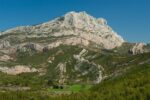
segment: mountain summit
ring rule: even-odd
[[[7,31],[1,33],[1,35],[8,34],[17,33],[20,35],[24,35],[24,37],[31,37],[29,38],[36,37],[62,37],[56,42],[60,41],[57,44],[77,45],[78,44],[85,46],[89,46],[90,44],[102,47],[106,49],[112,49],[116,47],[121,46],[124,41],[122,37],[121,37],[108,26],[106,20],[102,18],[99,18],[97,19],[89,15],[85,12],[70,12],[61,17],[59,17],[51,21],[37,25],[33,26],[22,26],[8,30],[5,30]]]

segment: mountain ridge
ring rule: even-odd
[[[53,20],[48,22],[33,26],[23,26],[7,30],[1,33],[1,35],[9,34],[14,33],[22,33],[22,35],[33,37],[41,37],[54,36],[56,37],[66,35],[74,35],[78,37],[79,41],[83,41],[87,42],[91,41],[96,43],[96,44],[104,46],[104,48],[111,49],[121,45],[124,41],[123,38],[113,31],[107,24],[106,20],[102,18],[97,19],[89,15],[85,12],[78,12],[80,13],[74,12],[70,12],[61,17],[56,18]],[[90,34],[87,34],[88,33]]]

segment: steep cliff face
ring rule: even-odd
[[[24,35],[24,37],[31,37],[29,38],[36,37],[53,37],[70,36],[70,37],[63,39],[59,39],[59,41],[55,41],[56,43],[59,42],[58,44],[65,44],[69,45],[73,44],[77,45],[80,44],[86,46],[91,45],[89,44],[93,43],[102,47],[106,49],[112,49],[121,45],[124,41],[120,36],[116,33],[107,25],[107,21],[105,19],[101,18],[99,18],[97,19],[89,15],[85,12],[78,12],[80,13],[74,12],[69,12],[63,16],[55,19],[51,21],[41,24],[33,26],[23,26],[11,29],[1,33],[1,35],[8,34],[16,33],[20,35]],[[59,43],[62,42],[64,43]]]

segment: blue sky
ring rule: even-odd
[[[70,11],[85,11],[89,14],[97,18],[100,17],[107,19],[109,25],[119,34],[126,40],[132,42],[149,42],[150,44],[150,0],[0,0],[0,31],[1,31],[14,27],[22,25],[32,25],[44,22],[51,20],[56,17],[61,16]]]

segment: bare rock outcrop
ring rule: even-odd
[[[13,58],[7,55],[2,55],[4,56],[0,56],[0,61],[6,61],[4,62],[11,60],[13,60]]]
[[[52,36],[56,37],[73,35],[72,36],[74,37],[66,38],[66,40],[60,41],[55,42],[55,44],[51,44],[49,47],[56,47],[60,44],[62,44],[61,41],[64,44],[71,45],[69,44],[75,45],[82,44],[88,46],[90,41],[91,42],[92,42],[103,47],[107,49],[112,49],[116,47],[121,46],[124,41],[122,37],[120,36],[110,28],[111,27],[107,25],[107,21],[105,19],[101,18],[94,18],[94,17],[89,15],[85,12],[69,12],[63,16],[55,19],[51,21],[37,25],[33,26],[23,26],[15,28],[5,31],[0,34],[3,34],[18,33],[26,35],[28,37],[32,37],[32,36],[36,37],[40,37],[44,36],[45,37]],[[30,45],[31,48],[35,48],[35,45]],[[52,46],[52,45],[56,45],[57,46]],[[38,47],[37,45],[36,47]],[[74,40],[75,39],[77,40]]]
[[[8,68],[10,67],[0,67],[0,71],[7,74],[14,75],[21,74],[22,73],[33,72],[37,72],[38,70],[34,68],[30,68],[29,66],[19,65],[17,65],[13,67]]]
[[[75,37],[71,37],[73,38],[61,39],[54,42],[52,42],[45,47],[44,46],[44,50],[49,50],[53,48],[55,48],[61,45],[74,45],[72,46],[77,45],[89,46],[88,45],[89,43],[90,42],[86,40],[81,38]]]
[[[2,49],[7,48],[11,46],[9,42],[10,41],[3,40],[1,41],[0,42],[0,49]]]
[[[77,63],[74,67],[76,71],[78,71],[82,73],[82,76],[93,74],[91,75],[95,75],[95,79],[91,81],[95,84],[100,83],[103,78],[103,74],[102,76],[104,70],[102,66],[98,64],[93,63],[95,62],[91,62],[87,59],[85,59],[85,57],[88,52],[88,50],[84,49],[78,54],[80,55],[75,55],[73,56],[76,61],[77,61]]]
[[[59,81],[58,79],[59,84],[64,84],[66,80],[66,75],[65,77],[66,69],[66,63],[59,63],[56,68],[59,72]]]
[[[145,52],[144,48],[145,44],[143,43],[136,43],[130,50],[130,51],[133,55],[140,54]]]
[[[23,52],[30,51],[30,50],[33,51],[42,52],[43,50],[43,46],[40,45],[36,43],[26,43],[21,45],[20,44],[17,48],[17,51]]]

